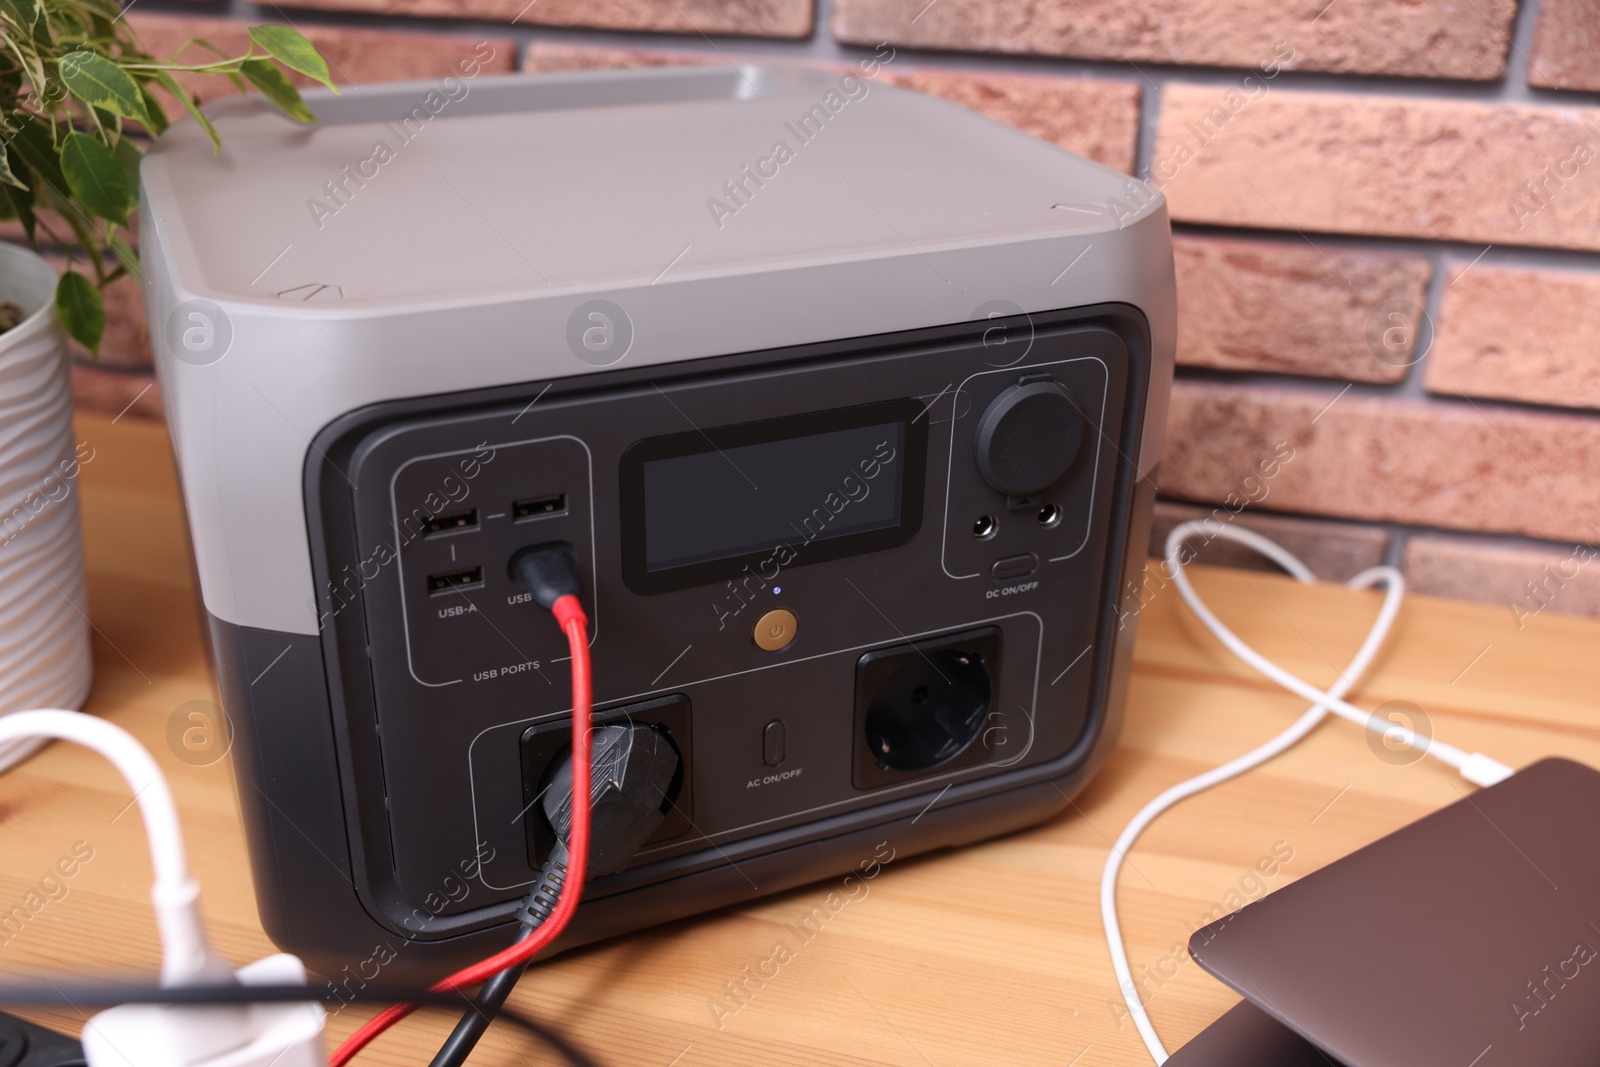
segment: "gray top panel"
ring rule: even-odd
[[[325,125],[300,128],[254,102],[228,100],[212,110],[225,144],[219,156],[194,123],[181,123],[160,140],[145,162],[146,225],[158,229],[182,289],[218,300],[277,302],[273,294],[319,283],[337,287],[343,312],[470,304],[826,261],[840,261],[1117,228],[1155,206],[1130,199],[1129,178],[947,103],[865,79],[842,84],[838,75],[749,67],[478,79],[402,85],[307,97]],[[1114,198],[1136,206],[1119,220],[1106,205]],[[1090,210],[1052,210],[1062,202],[1091,206]],[[735,200],[724,183],[743,183]]]

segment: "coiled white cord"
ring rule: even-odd
[[[1363,571],[1346,584],[1356,589],[1382,585],[1386,594],[1377,617],[1351,662],[1328,691],[1316,687],[1263,656],[1234,634],[1200,599],[1184,569],[1183,554],[1187,541],[1201,535],[1233,541],[1266,556],[1297,580],[1308,584],[1316,580],[1307,566],[1286,549],[1252,531],[1203,520],[1182,523],[1170,533],[1165,547],[1167,568],[1178,591],[1202,624],[1241,660],[1276,683],[1314,703],[1299,719],[1272,740],[1221,766],[1167,789],[1139,811],[1113,844],[1102,875],[1100,893],[1102,920],[1114,969],[1127,1009],[1156,1064],[1164,1064],[1169,1055],[1152,1026],[1137,989],[1122,936],[1115,896],[1118,875],[1127,854],[1140,835],[1160,815],[1182,800],[1227,781],[1276,757],[1301,740],[1331,712],[1378,733],[1389,736],[1397,726],[1342,699],[1362,678],[1390,633],[1404,595],[1404,579],[1394,567],[1380,566]],[[1487,786],[1511,776],[1512,769],[1486,756],[1424,737],[1421,751],[1450,765],[1475,784]],[[1402,731],[1402,739],[1413,745],[1419,742],[1409,731]]]

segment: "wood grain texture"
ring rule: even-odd
[[[1141,1065],[1150,1061],[1120,1009],[1097,914],[1096,886],[1109,841],[1137,808],[1167,785],[1241,753],[1285,726],[1303,707],[1233,661],[1152,578],[1122,745],[1070,813],[1045,826],[958,852],[892,862],[864,888],[835,880],[573,954],[533,970],[516,995],[521,1007],[563,1030],[607,1067],[762,1063],[947,1067],[969,1064]],[[127,727],[150,746],[173,781],[216,944],[237,963],[272,951],[257,923],[228,761],[193,767],[167,745],[172,713],[186,701],[217,699],[203,653],[185,535],[164,427],[149,421],[80,416],[79,433],[96,451],[81,474],[98,672],[90,709]],[[1459,780],[1428,762],[1405,766],[1379,758],[1357,730],[1333,721],[1269,767],[1182,805],[1153,827],[1132,853],[1119,892],[1135,970],[1145,977],[1154,1024],[1173,1048],[1221,1014],[1236,998],[1173,948],[1231,897],[1276,888],[1460,796]],[[1591,699],[1600,682],[1600,623],[1543,613],[1518,630],[1510,609],[1416,597],[1407,602],[1393,645],[1359,695],[1366,706],[1402,699],[1424,708],[1441,738],[1521,765],[1551,753],[1600,765],[1600,728]],[[77,841],[95,850],[67,886],[0,946],[4,978],[83,969],[149,976],[158,962],[158,943],[147,905],[150,870],[138,814],[111,769],[86,752],[58,744],[0,782],[0,915],[16,905]],[[1327,683],[1353,653],[1376,607],[1377,596],[1252,573],[1202,569],[1196,583],[1245,639],[1310,678]],[[427,1062],[448,1021],[430,1016],[379,1042],[356,1062],[396,1067]],[[488,1067],[549,1060],[497,1025],[473,1062]],[[726,990],[771,958],[780,942],[789,950],[740,1004]],[[329,1025],[335,1040],[351,1032],[367,1012],[350,1007]],[[827,918],[807,941],[793,927],[820,906]],[[78,1016],[42,1013],[34,1017],[76,1033]],[[1293,856],[1263,876],[1256,865],[1275,849]]]

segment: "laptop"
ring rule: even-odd
[[[1188,948],[1201,966],[1246,999],[1168,1060],[1172,1067],[1327,1067],[1591,1067],[1600,1061],[1600,772],[1563,758],[1541,760],[1498,785],[1478,791],[1194,933]]]

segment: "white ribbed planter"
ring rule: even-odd
[[[17,304],[28,315],[20,325],[0,335],[0,714],[40,707],[82,709],[93,678],[77,484],[78,461],[73,431],[67,336],[54,307],[55,271],[42,257],[20,246],[0,241],[0,298]],[[33,753],[44,741],[0,744],[0,773]]]

